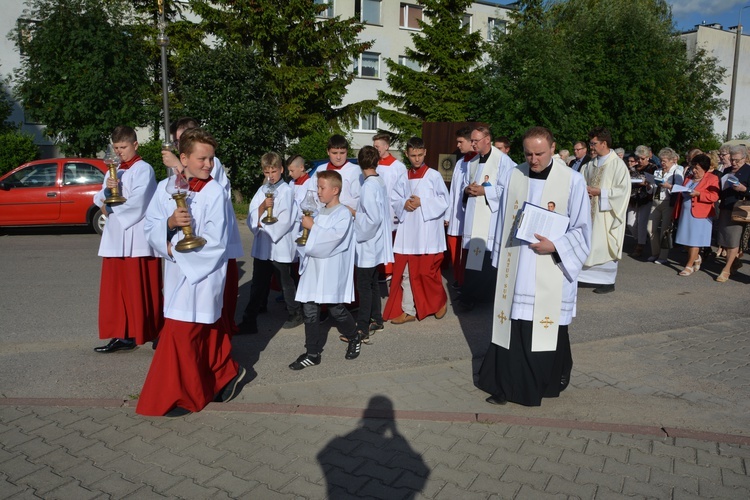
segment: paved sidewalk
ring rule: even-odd
[[[718,286],[705,273],[716,273],[710,263],[688,282],[669,267],[624,260],[616,294],[600,297],[582,288],[579,294],[579,317],[572,328],[574,368],[570,387],[558,398],[545,400],[540,408],[488,405],[472,379],[489,341],[487,305],[465,316],[448,315],[440,322],[432,318],[400,328],[390,325],[354,361],[344,360],[345,346],[332,328],[322,364],[296,373],[286,367],[302,350],[302,327],[280,331],[284,308],[272,302],[260,335],[234,338],[235,357],[255,375],[233,403],[211,405],[201,413],[174,419],[135,416],[134,404],[153,354],[149,347],[112,355],[93,354],[97,323],[78,306],[94,303],[98,282],[94,263],[83,256],[94,254],[96,239],[54,239],[64,270],[52,274],[41,237],[0,240],[1,249],[11,254],[22,244],[26,264],[6,269],[0,295],[6,315],[0,342],[0,498],[311,498],[676,498],[750,498],[750,326],[745,283],[737,280]],[[241,286],[247,287],[249,263],[243,261]],[[32,314],[24,310],[25,303],[36,304]]]

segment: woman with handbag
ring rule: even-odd
[[[691,159],[690,164],[692,176],[686,178],[683,185],[691,190],[682,192],[675,206],[675,218],[679,218],[679,222],[675,242],[688,247],[688,259],[684,269],[678,274],[681,276],[688,276],[699,270],[702,260],[699,254],[700,247],[710,246],[711,241],[712,219],[715,212],[714,204],[719,198],[719,179],[714,175],[708,174],[710,167],[710,158],[703,154],[699,154]]]
[[[725,282],[729,279],[731,272],[735,271],[743,265],[738,258],[743,225],[732,220],[732,213],[735,203],[747,199],[749,194],[748,189],[750,185],[750,166],[747,162],[747,148],[743,145],[729,147],[731,168],[725,168],[721,181],[718,245],[726,249],[727,254],[725,267],[716,279],[717,282]]]

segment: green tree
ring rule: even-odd
[[[674,27],[669,7],[664,0],[632,0],[624,3],[601,0],[569,0],[547,4],[539,0],[524,0],[515,14],[508,34],[501,37],[491,50],[491,62],[483,72],[483,86],[471,99],[474,118],[490,122],[494,130],[514,138],[518,147],[519,138],[530,125],[545,125],[553,131],[562,147],[582,138],[592,126],[603,125],[611,129],[617,147],[633,148],[639,144],[649,144],[655,151],[666,145],[680,149],[712,136],[712,116],[723,108],[715,82],[721,81],[723,70],[701,50],[692,59],[688,58],[685,46]]]
[[[338,18],[324,19],[316,17],[327,7],[309,0],[246,0],[239,2],[232,0],[191,0],[191,7],[202,20],[204,30],[226,44],[236,44],[256,51],[263,73],[274,93],[289,141],[314,131],[327,124],[336,127],[339,123],[351,126],[362,112],[374,106],[374,102],[362,102],[341,106],[348,85],[353,79],[350,69],[353,59],[370,46],[371,42],[361,42],[356,39],[363,28],[355,19],[342,20]]]
[[[385,60],[390,72],[387,79],[391,92],[378,91],[380,101],[393,108],[379,107],[380,118],[394,127],[398,133],[398,140],[402,142],[409,137],[421,134],[421,126],[424,121],[465,121],[469,115],[468,103],[470,95],[476,91],[479,75],[474,71],[483,50],[480,31],[469,32],[469,26],[462,26],[463,16],[473,0],[418,0],[424,7],[424,17],[428,21],[420,21],[421,31],[412,34],[414,49],[405,47],[405,55],[408,60],[419,65],[421,70],[413,69],[390,59]]]
[[[178,81],[182,82],[180,92],[182,96],[184,115],[198,118],[205,128],[214,135],[218,143],[217,155],[230,174],[233,187],[246,196],[251,195],[259,184],[262,177],[259,160],[262,155],[269,151],[280,151],[283,145],[284,130],[279,113],[275,94],[266,81],[259,58],[252,49],[234,45],[199,49],[187,54],[177,66]]]
[[[36,22],[21,24],[9,34],[23,55],[20,69],[15,74],[15,89],[27,112],[36,120],[46,125],[46,132],[67,155],[93,155],[108,142],[108,136],[116,125],[125,124],[136,127],[144,124],[146,114],[143,99],[149,84],[144,68],[147,64],[143,42],[120,23],[121,12],[93,0],[32,0],[24,17]]]
[[[33,137],[24,133],[17,129],[9,129],[0,133],[0,175],[3,175],[13,169],[27,162],[37,159],[39,155],[39,149],[34,143]]]

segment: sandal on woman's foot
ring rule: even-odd
[[[685,267],[679,274],[679,276],[689,276],[694,273],[694,268],[692,267]]]
[[[694,261],[694,265],[692,267],[693,271],[695,272],[699,271],[700,267],[702,263],[702,259],[699,255],[697,259],[697,260]]]
[[[721,272],[719,276],[715,279],[716,282],[720,282],[722,283],[728,281],[730,274],[729,272]]]

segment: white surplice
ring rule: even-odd
[[[479,157],[475,152],[464,154],[457,162],[454,167],[449,194],[450,198],[450,205],[446,213],[445,219],[448,223],[447,230],[447,234],[451,236],[462,236],[464,231],[465,213],[465,206],[463,201],[464,195],[464,190],[467,186],[466,181],[468,177],[469,167],[472,162],[475,163],[479,161]]]
[[[372,175],[365,178],[361,187],[359,203],[355,219],[356,257],[356,266],[362,268],[373,268],[380,264],[393,263],[394,259],[392,244],[392,234],[390,221],[391,213],[389,199],[383,179],[378,175]]]
[[[117,173],[121,188],[120,194],[128,200],[122,204],[109,206],[110,210],[101,240],[98,255],[102,257],[151,257],[155,255],[144,235],[144,220],[147,209],[156,188],[155,176],[151,165],[140,159],[126,170],[120,169]],[[102,185],[102,189],[94,195],[93,202],[100,207],[104,207],[104,201],[109,191],[106,187],[106,183],[109,178],[109,172],[107,172]]]
[[[354,223],[350,212],[345,205],[339,204],[332,208],[322,208],[315,219],[305,246],[297,246],[300,262],[300,278],[295,299],[300,303],[313,302],[320,304],[330,304],[351,303],[354,299],[354,283],[353,276],[355,257]]]
[[[227,250],[227,255],[229,259],[236,259],[242,257],[244,253],[237,220],[236,217],[230,218],[228,222],[228,228],[229,238]],[[224,188],[227,194],[227,202],[231,213],[235,213],[232,203],[233,196],[231,187],[231,183],[227,175],[226,171],[221,162],[218,158],[214,157],[214,165],[210,175],[216,182]]]
[[[339,173],[342,178],[342,187],[339,199],[340,203],[354,210],[357,206],[362,178],[361,168],[347,161],[342,167],[337,169],[332,167],[331,162],[318,166],[315,172],[313,186],[314,184],[317,194],[317,173],[327,170],[333,170]]]
[[[391,231],[396,231],[398,222],[395,215],[398,203],[405,198],[405,194],[407,190],[407,168],[403,163],[391,155],[389,155],[385,158],[381,158],[376,169],[379,176],[383,179],[389,199],[390,215],[390,227]]]
[[[259,216],[258,209],[265,199],[265,186],[260,187],[250,202],[247,220],[247,224],[254,236],[251,257],[263,260],[270,260],[283,263],[292,263],[296,257],[295,229],[296,223],[296,214],[294,198],[294,193],[291,187],[280,179],[275,185],[276,189],[274,196],[273,216],[277,218],[277,222],[270,224],[263,223],[262,219],[267,215],[265,209]]]
[[[415,255],[440,253],[446,250],[446,245],[444,229],[444,217],[449,205],[449,194],[442,176],[434,169],[427,168],[422,178],[408,179],[407,190],[404,197],[397,206],[396,213],[399,223],[393,249],[394,253]],[[420,197],[421,206],[412,212],[405,211],[404,205],[411,194]]]
[[[221,315],[227,267],[228,220],[235,215],[228,207],[226,190],[217,182],[209,181],[200,192],[190,192],[187,201],[194,233],[206,240],[206,246],[184,253],[178,252],[174,247],[183,237],[183,232],[178,228],[171,237],[172,257],[168,256],[167,243],[169,235],[167,221],[176,209],[176,203],[166,189],[168,178],[160,182],[149,206],[145,220],[145,233],[149,243],[159,256],[164,259],[164,317],[180,321],[213,325]]]

